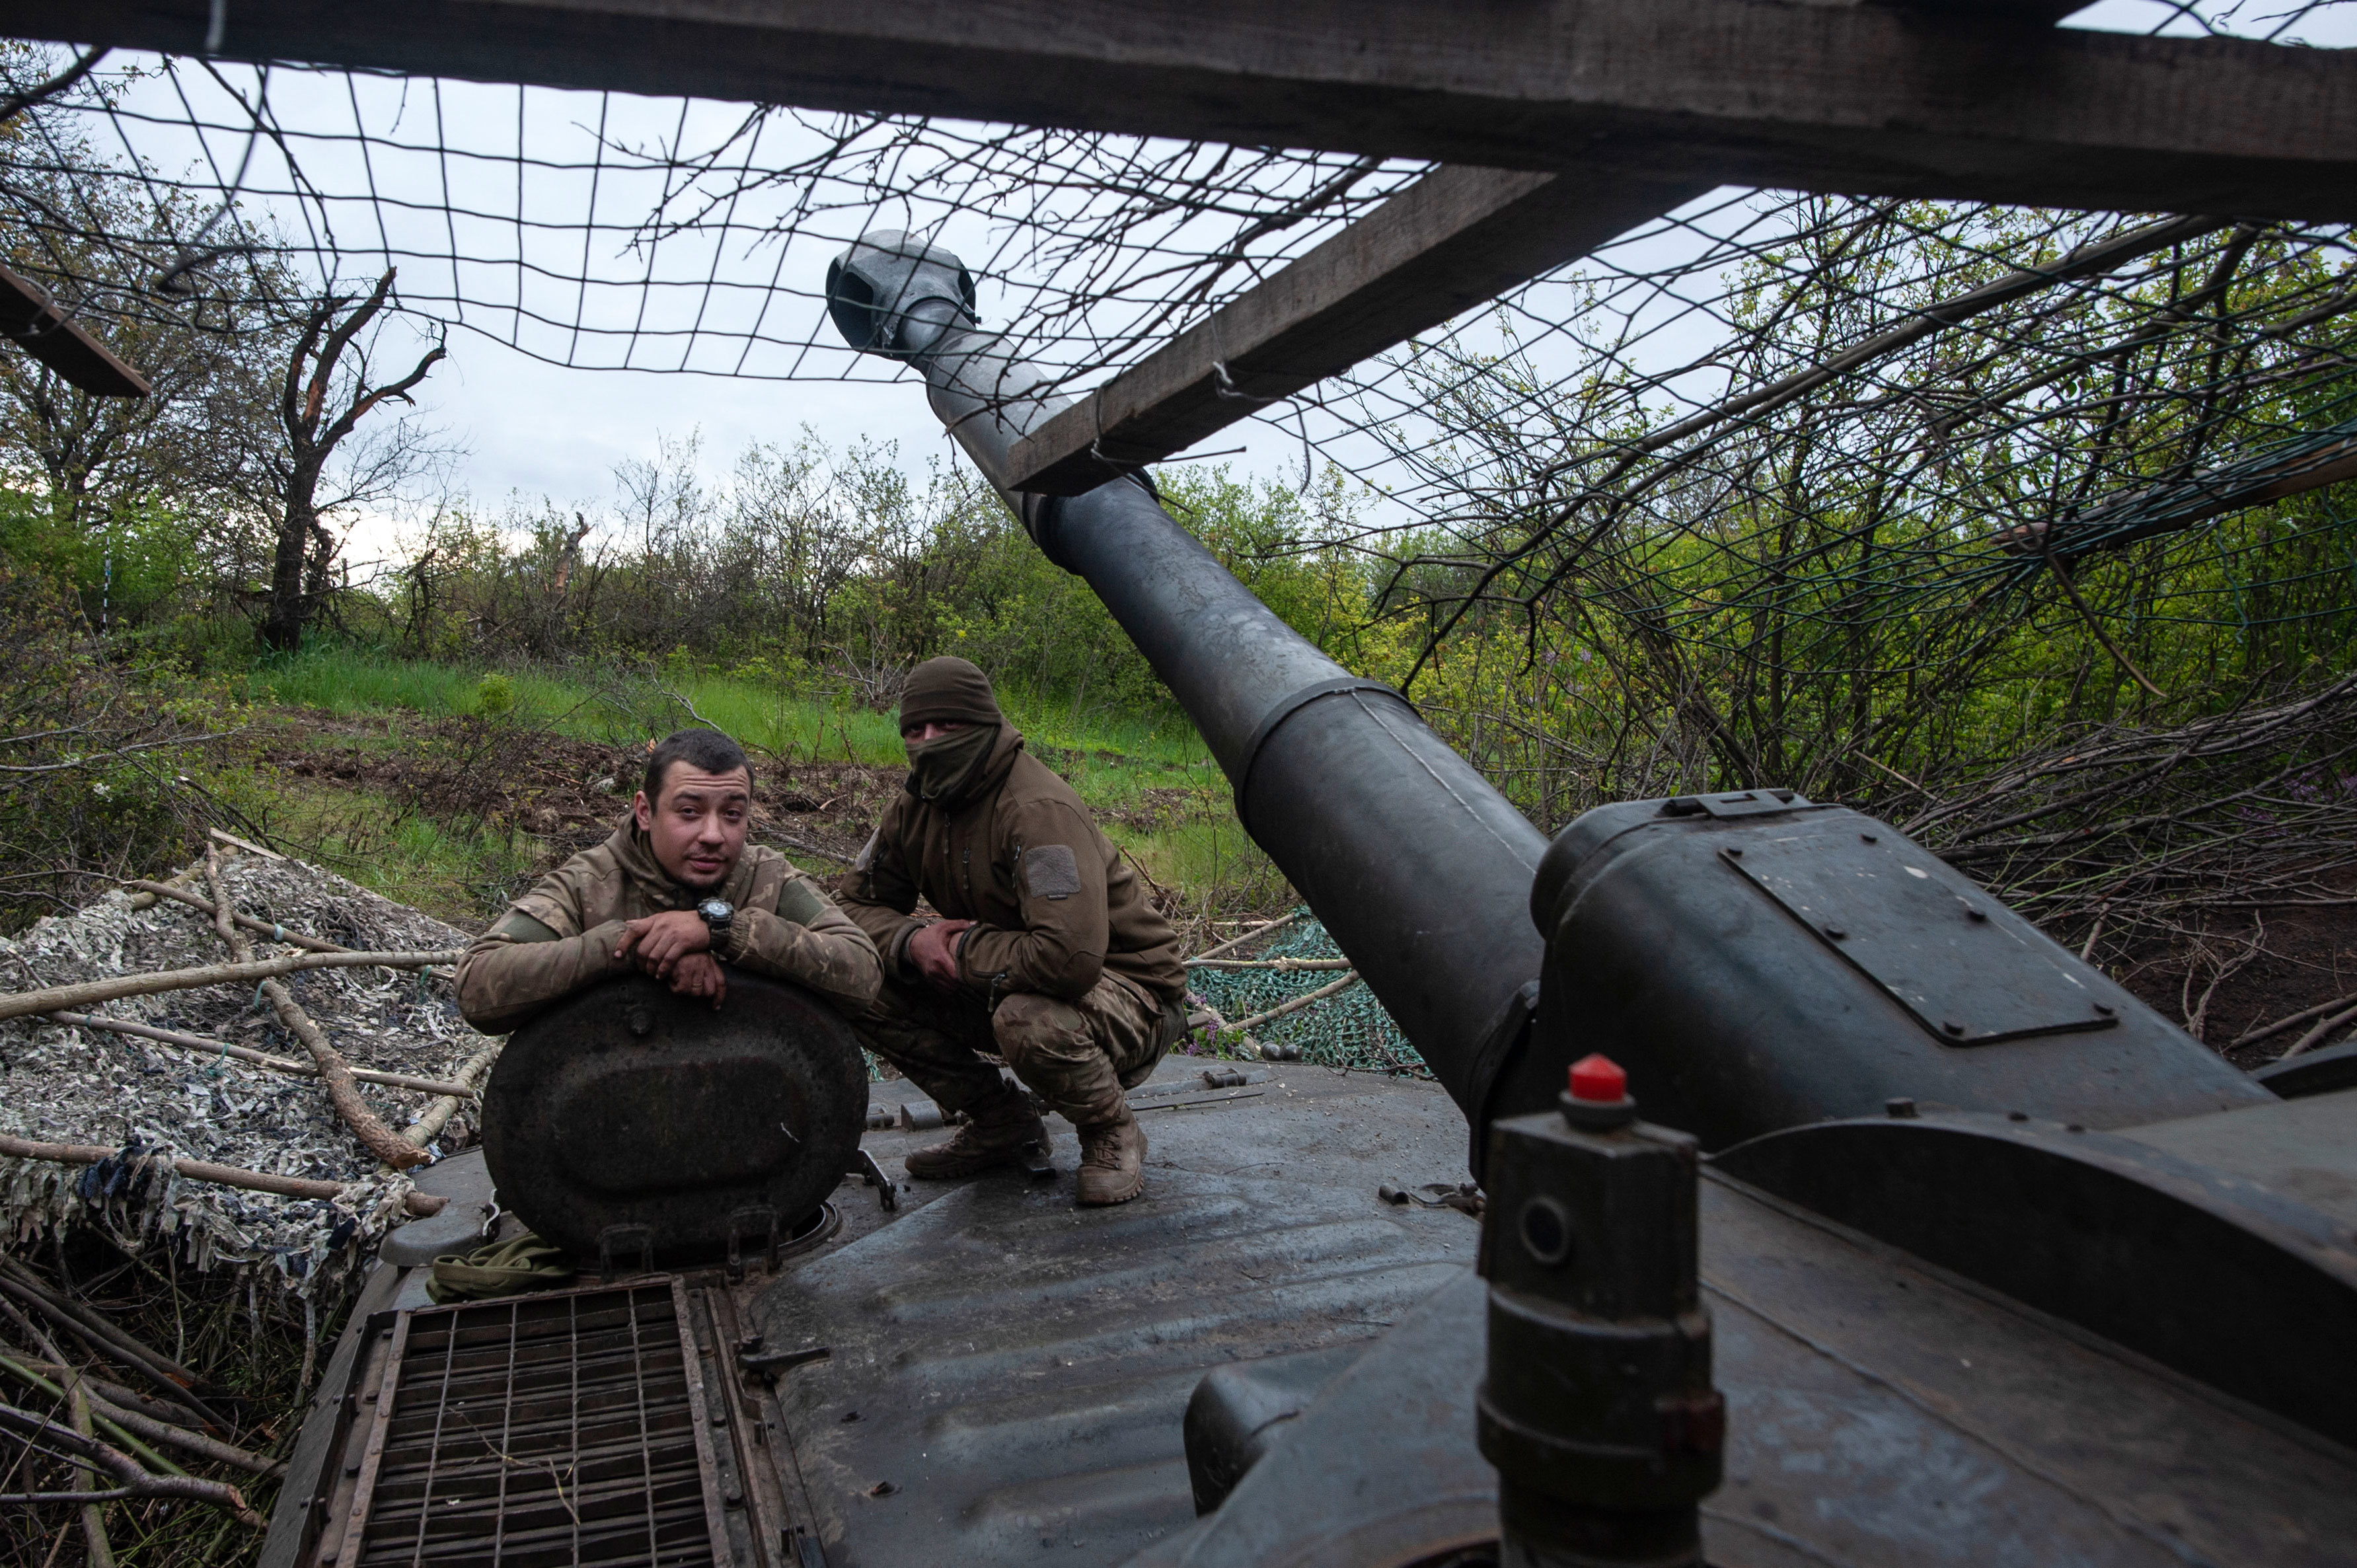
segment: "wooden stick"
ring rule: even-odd
[[[0,1314],[7,1316],[57,1364],[67,1360],[54,1340],[16,1307],[19,1301],[87,1344],[96,1355],[130,1368],[175,1402],[186,1404],[195,1423],[224,1431],[232,1430],[232,1423],[192,1391],[195,1376],[105,1320],[56,1296],[28,1270],[0,1255],[6,1263],[6,1277],[0,1277]]]
[[[414,1146],[422,1149],[438,1135],[465,1099],[479,1099],[480,1085],[506,1043],[506,1036],[500,1036],[484,1047],[459,1069],[457,1093],[445,1095],[430,1103],[414,1122],[402,1131],[400,1137]]]
[[[2319,1016],[2357,1004],[2357,992],[2301,1010],[2267,1024],[2247,1030],[2226,1047],[2230,1051],[2260,1041]]]
[[[57,1023],[109,1031],[183,1047],[194,1053],[210,1056],[223,1056],[292,1076],[317,1077],[318,1069],[313,1064],[273,1056],[233,1043],[99,1015],[65,1012],[47,1015],[48,1019]],[[465,1083],[355,1068],[351,1074],[361,1081],[440,1096],[463,1095],[472,1099],[474,1092]]]
[[[456,963],[464,954],[459,950],[336,953],[298,953],[270,959],[123,976],[0,995],[0,1021],[31,1015],[87,1006],[121,998],[221,984],[247,983],[312,970],[379,966],[398,969],[418,969]]]
[[[70,1299],[56,1290],[26,1265],[13,1258],[0,1259],[0,1273],[20,1295],[50,1316],[108,1348],[108,1354],[142,1365],[142,1369],[161,1378],[179,1395],[202,1379],[194,1371],[149,1347],[89,1306]],[[211,1420],[214,1412],[203,1412]]]
[[[1296,911],[1269,921],[1257,923],[1253,929],[1222,942],[1200,955],[1198,961],[1215,957],[1248,941],[1289,924],[1300,918],[1300,911]]]
[[[280,980],[264,980],[261,986],[282,1024],[303,1043],[319,1067],[319,1077],[338,1114],[364,1146],[382,1161],[399,1170],[429,1160],[422,1148],[404,1143],[361,1098],[352,1069],[296,1001]]]
[[[112,1418],[116,1408],[101,1398],[78,1369],[38,1364],[60,1377],[60,1383],[53,1383],[34,1369],[0,1355],[0,1371],[5,1371],[31,1388],[60,1400],[68,1399],[68,1388],[81,1388],[88,1400],[92,1422],[141,1459],[171,1474],[188,1473],[141,1439],[138,1434]],[[181,1430],[178,1436],[193,1435]]]
[[[87,1542],[87,1568],[114,1568],[115,1559],[104,1525],[104,1502],[93,1501],[83,1504],[80,1516]],[[77,1380],[68,1385],[70,1416],[75,1434],[95,1444],[92,1419],[87,1393]],[[98,1495],[105,1490],[99,1484],[94,1467],[74,1477],[73,1490]],[[144,1475],[148,1473],[125,1455],[124,1459]],[[124,1478],[118,1472],[118,1482]]]
[[[237,1467],[262,1477],[276,1476],[284,1467],[284,1462],[272,1460],[224,1442],[115,1405],[91,1389],[87,1391],[93,1415],[108,1421],[131,1434],[153,1444],[174,1447],[191,1455]]]
[[[296,1036],[314,1058],[335,1112],[368,1150],[396,1171],[428,1160],[422,1149],[404,1142],[382,1122],[361,1098],[349,1063],[299,1005],[281,980],[263,979],[260,987],[283,1026]],[[206,861],[207,875],[213,893],[215,929],[238,960],[250,960],[252,949],[231,918],[233,909],[220,875],[217,855],[208,847]]]
[[[233,912],[233,918],[240,927],[279,942],[319,952],[349,952],[354,950],[238,912]],[[182,903],[213,918],[216,913],[214,904],[190,891],[167,883],[133,879],[124,881],[122,886]]]
[[[90,1494],[99,1499],[116,1500],[124,1498],[175,1497],[204,1501],[231,1509],[242,1521],[256,1529],[266,1527],[266,1520],[249,1508],[238,1488],[222,1483],[185,1477],[158,1477],[147,1471],[126,1454],[39,1415],[0,1402],[0,1430],[9,1431],[29,1445],[38,1441],[52,1451],[89,1463],[113,1476],[119,1485],[113,1492]],[[38,1500],[85,1501],[83,1493],[38,1494]]]
[[[158,1155],[141,1157],[182,1178],[297,1197],[333,1198],[351,1184],[286,1176]],[[84,1165],[122,1155],[124,1150],[103,1146],[37,1143],[0,1133],[0,1155]],[[440,1212],[448,1201],[446,1197],[413,1192],[405,1197],[408,1212],[420,1218]]]
[[[1338,993],[1359,982],[1360,978],[1354,972],[1335,982],[1302,995],[1261,1014],[1251,1016],[1229,1026],[1238,1030],[1245,1030],[1295,1012]]]
[[[1346,971],[1354,967],[1349,959],[1299,959],[1287,957],[1272,960],[1232,960],[1208,958],[1183,960],[1187,967],[1222,970],[1264,970],[1280,972],[1301,971]]]
[[[284,862],[287,857],[262,845],[236,836],[218,827],[209,829],[209,837],[219,843],[239,850],[249,852],[274,862]]]
[[[204,1418],[184,1405],[150,1396],[88,1372],[78,1372],[95,1396],[112,1407],[126,1410],[146,1418],[191,1430],[199,1430],[207,1424]],[[36,1371],[46,1370],[54,1374],[64,1369],[62,1362],[31,1362]],[[177,1395],[184,1391],[176,1386],[172,1391]]]
[[[2302,1055],[2318,1046],[2344,1026],[2357,1021],[2357,1006],[2352,1006],[2319,1023],[2276,1059],[2279,1061]]]

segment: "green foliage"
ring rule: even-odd
[[[505,824],[457,821],[371,789],[323,788],[306,781],[287,781],[273,791],[256,823],[276,842],[398,902],[422,909],[467,930],[486,926],[551,858],[538,839]]]
[[[659,461],[620,473],[620,497],[594,525],[586,513],[512,510],[496,521],[459,507],[433,517],[402,572],[345,607],[354,636],[255,664],[244,688],[253,697],[345,713],[404,709],[430,714],[507,715],[597,741],[633,741],[694,720],[719,725],[758,750],[783,758],[897,764],[901,754],[892,715],[902,673],[920,659],[952,651],[992,672],[1003,702],[1042,754],[1110,800],[1156,788],[1154,771],[1209,769],[1209,759],[1188,721],[1085,582],[1049,564],[995,496],[955,471],[913,479],[874,446],[834,453],[808,436],[791,447],[750,447],[724,489],[708,489],[693,468],[694,446],[665,446]],[[1370,625],[1372,579],[1355,555],[1302,542],[1348,513],[1339,478],[1306,500],[1282,487],[1208,468],[1163,475],[1174,513],[1292,625],[1349,661],[1402,647],[1394,628]]]
[[[78,902],[95,878],[155,874],[185,859],[209,822],[243,822],[256,789],[250,768],[240,767],[230,737],[243,717],[221,693],[155,669],[135,681],[107,662],[85,631],[66,587],[35,568],[0,553],[0,929],[16,929],[40,914]]]
[[[17,563],[70,590],[83,618],[93,627],[135,628],[153,621],[180,604],[203,576],[205,563],[188,516],[149,499],[126,499],[96,513],[77,517],[32,491],[0,488],[0,549]]]
[[[1411,688],[1426,715],[1545,828],[1606,800],[1770,783],[1864,803],[1953,789],[2010,758],[2113,724],[2162,727],[2315,689],[2351,667],[2357,629],[2357,522],[2351,486],[2313,489],[2207,520],[2193,507],[2219,466],[2327,445],[2352,428],[2346,249],[2255,229],[2229,229],[2087,290],[2029,290],[2012,304],[1684,439],[1641,445],[1694,405],[1661,408],[1655,383],[1608,351],[1572,379],[1512,341],[1492,362],[1405,359],[1435,427],[1422,456],[1449,476],[1418,498],[1433,515],[1385,536],[1380,624],[1398,639],[1361,642],[1357,664]],[[1826,201],[1824,221],[1735,265],[1726,339],[1708,360],[1737,394],[1806,370],[2018,267],[2040,265],[2113,221],[1903,203],[1872,209]],[[2038,545],[2050,529],[2077,542],[2066,584]],[[2145,526],[2103,534],[2108,507]]]
[[[495,671],[484,674],[478,682],[473,712],[488,717],[508,714],[515,707],[516,691],[513,681],[506,674]]]

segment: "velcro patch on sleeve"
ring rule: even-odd
[[[782,918],[806,926],[823,915],[827,907],[826,901],[808,878],[798,876],[788,880],[779,891],[774,911]]]
[[[1050,900],[1061,900],[1081,890],[1082,884],[1076,858],[1071,847],[1063,844],[1049,844],[1028,849],[1023,856],[1023,874],[1027,888],[1032,897]]]
[[[511,911],[493,927],[490,934],[504,937],[518,942],[535,942],[559,940],[557,932],[543,922],[519,909]]]

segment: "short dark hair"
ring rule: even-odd
[[[747,755],[738,744],[724,733],[708,727],[678,731],[655,745],[649,755],[642,788],[650,805],[657,804],[666,775],[674,762],[685,762],[694,768],[709,774],[723,774],[741,768],[750,779],[751,771]]]

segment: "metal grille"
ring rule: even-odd
[[[661,1278],[616,1286],[405,1314],[396,1322],[361,1456],[359,1487],[337,1567],[533,1568],[569,1563],[669,1565],[714,1563],[725,1540],[705,1404],[683,1288],[675,1279]]]

